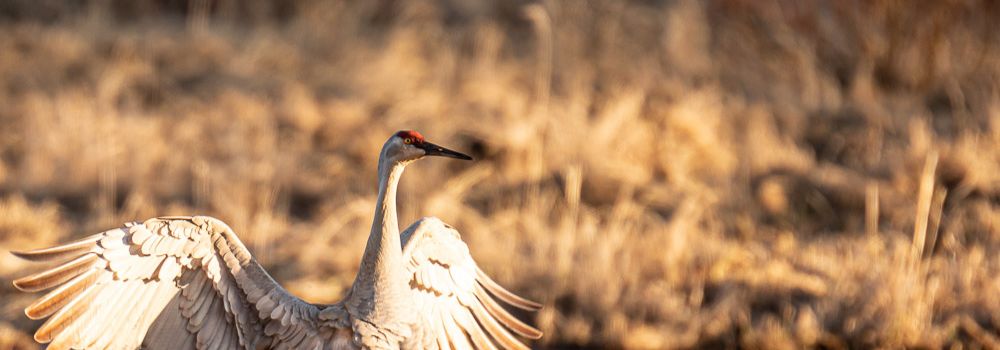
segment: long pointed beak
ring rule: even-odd
[[[439,156],[459,159],[466,160],[473,160],[472,157],[462,153],[442,147],[429,142],[423,142],[418,146],[424,150],[427,156]]]

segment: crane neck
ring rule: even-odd
[[[396,196],[398,184],[406,163],[390,160],[383,152],[379,164],[379,192],[370,234],[352,292],[350,306],[355,316],[373,322],[387,321],[396,318],[401,306],[396,302],[404,300],[401,295],[407,289],[402,262],[402,252],[396,208]]]
[[[385,162],[380,161],[379,172],[379,189],[376,210],[370,237],[374,238],[378,236],[383,239],[379,242],[383,249],[387,247],[394,248],[392,251],[401,254],[398,220],[396,208],[396,201],[398,184],[406,165],[404,162],[393,162],[389,161]],[[374,242],[370,238],[369,247]]]

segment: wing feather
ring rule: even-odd
[[[457,231],[435,218],[423,218],[402,232],[403,252],[409,274],[412,298],[419,301],[415,305],[418,315],[413,344],[435,344],[442,349],[529,349],[510,332],[532,339],[537,339],[543,335],[540,331],[517,319],[498,304],[494,297],[515,307],[531,311],[539,310],[541,305],[513,294],[500,286],[479,269]]]
[[[94,300],[94,304],[99,305],[106,305],[112,302],[119,306],[102,315],[103,317],[94,317],[86,328],[80,332],[84,332],[79,335],[79,340],[81,344],[85,344],[84,348],[93,349],[105,348],[112,340],[114,334],[122,334],[120,329],[124,324],[124,322],[117,322],[109,324],[103,324],[106,319],[116,320],[127,316],[131,306],[140,295],[140,293],[131,293],[127,292],[132,282],[119,284],[109,284],[104,286],[98,298]],[[90,339],[84,339],[82,334],[90,334],[90,332],[105,333],[98,337],[93,337]],[[100,310],[95,308],[90,310],[91,314]]]
[[[70,288],[66,290],[67,293],[54,296],[53,304],[48,303],[44,304],[47,308],[42,310],[47,313],[53,305],[59,305],[59,309],[39,328],[35,335],[35,340],[41,342],[46,342],[51,341],[53,337],[63,330],[67,324],[75,320],[84,309],[87,303],[93,299],[93,295],[89,293],[78,293],[79,288]],[[81,280],[86,279],[90,279],[92,274],[80,275]],[[76,283],[73,285],[78,285],[81,283]],[[90,292],[90,289],[85,290]],[[58,290],[52,292],[58,292]]]
[[[63,349],[78,345],[81,341],[82,337],[81,329],[92,325],[92,317],[90,310],[83,310],[78,316],[74,316],[74,319],[67,319],[67,321],[72,321],[79,318],[80,322],[64,322],[61,330],[56,330],[61,336],[55,337],[55,341],[50,344],[49,348],[54,349]],[[82,302],[75,305],[82,305],[82,303],[99,301],[103,296],[92,290],[100,287],[92,286],[90,290],[85,294],[80,296]]]
[[[467,336],[453,321],[454,320],[448,320],[443,323],[449,342],[454,348],[459,349],[474,349]]]
[[[194,311],[191,315],[187,328],[189,331],[196,332],[201,328],[213,304],[219,299],[212,295],[211,286],[205,285],[202,292],[198,297],[195,304],[193,304]]]
[[[441,350],[445,350],[454,349],[449,339],[445,325],[445,322],[450,322],[450,319],[446,319],[443,314],[439,312],[437,316],[430,320],[430,322],[438,321],[437,322],[436,332],[431,335],[435,337],[435,339],[438,345]]]
[[[543,335],[540,331],[522,322],[501,307],[497,302],[492,299],[480,285],[475,285],[475,294],[477,298],[487,310],[489,314],[495,318],[507,328],[515,332],[524,337],[532,339],[538,339]]]
[[[490,339],[476,321],[469,313],[469,311],[457,306],[453,304],[451,314],[456,323],[467,333],[477,349],[484,349],[493,350],[497,349]]]
[[[211,217],[165,217],[126,225],[59,246],[13,253],[23,259],[40,262],[58,262],[55,267],[15,280],[14,287],[27,292],[51,290],[26,308],[24,314],[33,319],[49,318],[35,333],[36,342],[50,343],[50,349],[73,348],[154,348],[168,349],[281,347],[283,339],[292,339],[298,344],[320,344],[332,341],[334,323],[324,323],[319,318],[320,306],[307,303],[289,294],[268,275],[226,224]],[[332,318],[339,319],[340,309],[330,306]],[[270,337],[263,334],[264,326],[269,328]]]
[[[90,269],[94,264],[98,263],[99,258],[96,254],[86,253],[59,266],[25,277],[18,279],[13,282],[15,287],[23,291],[34,292],[49,289],[64,283]]]
[[[51,291],[44,296],[34,302],[26,308],[25,313],[30,319],[41,319],[49,316],[65,306],[76,297],[89,288],[96,282],[99,276],[98,270],[91,269],[73,278],[66,283]]]
[[[486,311],[481,304],[472,304],[470,308],[479,323],[493,339],[499,343],[504,349],[511,349],[526,350],[529,348],[516,339],[507,329],[503,327],[490,315]]]
[[[146,285],[141,281],[133,280],[128,283],[133,286],[132,290],[140,290],[136,295],[130,295],[128,302],[122,305],[129,311],[124,313],[124,322],[113,322],[108,313],[103,313],[102,323],[113,324],[112,329],[117,328],[120,334],[134,335],[123,339],[107,338],[102,338],[97,347],[102,348],[117,342],[113,347],[136,348],[144,337],[149,326],[145,326],[146,317],[150,314],[146,311],[151,309],[162,310],[162,304],[167,304],[156,297],[161,287],[167,290],[173,289],[172,285],[165,285],[165,281],[153,281]]]
[[[191,349],[195,348],[195,334],[188,330],[188,320],[190,316],[185,316],[184,313],[164,313],[160,321],[155,323],[150,329],[144,341],[145,344],[163,344],[158,348]],[[195,295],[189,290],[196,289],[200,292],[201,285],[195,285],[196,281],[205,281],[203,274],[196,274],[189,271],[185,277],[191,279],[186,288],[182,289],[182,294]],[[186,311],[185,306],[186,302],[190,308],[190,300],[195,300],[186,296],[181,298],[173,298],[165,308],[168,310],[172,309]],[[170,343],[170,348],[165,345]]]
[[[99,233],[82,239],[59,246],[28,251],[18,251],[10,252],[14,255],[25,260],[39,262],[57,260],[61,260],[70,257],[74,257],[91,250],[95,242],[103,237],[104,233]]]
[[[499,299],[502,300],[508,304],[526,311],[536,311],[541,309],[542,305],[536,302],[530,301],[510,292],[501,286],[491,278],[477,266],[476,268],[477,274],[477,281],[491,293]]]

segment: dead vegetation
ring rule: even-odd
[[[375,165],[379,144],[394,130],[410,127],[480,159],[475,164],[441,161],[418,164],[403,180],[400,199],[402,222],[433,214],[458,227],[484,269],[517,292],[547,304],[535,322],[547,335],[537,347],[744,348],[999,347],[1000,341],[1000,95],[999,8],[989,1],[587,1],[380,1],[376,2],[156,1],[73,3],[16,0],[0,4],[0,251],[43,246],[128,221],[158,215],[206,213],[229,222],[272,273],[294,293],[314,302],[334,302],[348,285],[362,253],[375,195]],[[0,348],[32,348],[29,334],[39,323],[26,320],[21,311],[31,297],[15,292],[9,282],[29,266],[0,253]]]

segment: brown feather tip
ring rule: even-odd
[[[488,313],[509,329],[522,336],[531,339],[540,339],[543,334],[540,330],[526,324],[510,314],[488,296],[486,291],[482,287],[477,285],[474,293],[486,309]]]
[[[521,297],[507,290],[490,278],[487,274],[477,267],[477,281],[488,291],[499,299],[517,308],[528,311],[536,311],[542,308],[542,304]]]
[[[97,241],[103,237],[103,233],[93,235],[77,241],[57,246],[32,250],[26,251],[10,251],[11,254],[22,259],[35,262],[41,262],[54,260],[84,253],[92,250]]]
[[[55,287],[79,275],[91,267],[98,258],[95,254],[84,254],[59,266],[27,276],[13,281],[13,285],[19,290],[26,292],[35,292]]]

